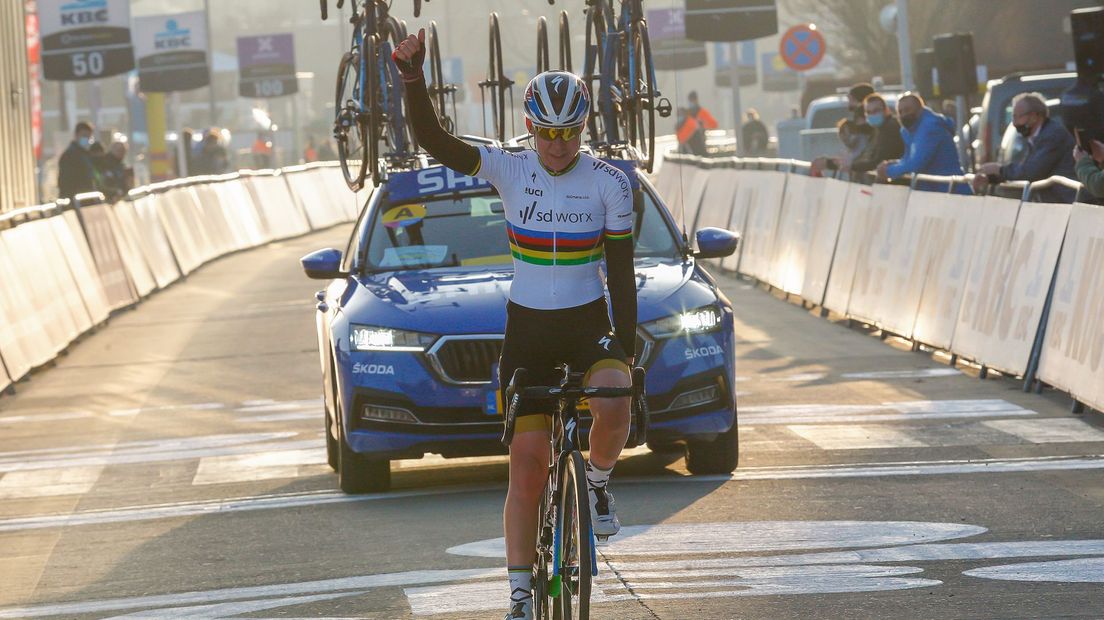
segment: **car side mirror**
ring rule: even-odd
[[[345,277],[349,273],[341,271],[342,252],[333,248],[326,248],[308,254],[300,259],[301,264],[307,276],[312,279],[333,279]]]
[[[714,227],[709,227],[696,231],[695,236],[698,250],[693,254],[695,258],[722,258],[733,254],[737,249],[740,239],[738,234],[728,230]]]

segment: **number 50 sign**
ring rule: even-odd
[[[130,26],[130,0],[37,0],[42,46],[41,50],[45,80],[79,80],[98,79],[130,71],[135,65]]]

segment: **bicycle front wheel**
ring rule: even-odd
[[[631,115],[633,142],[640,152],[645,171],[652,172],[654,157],[656,96],[655,75],[647,26],[645,22],[641,21],[633,25],[632,53],[634,60],[632,72]]]
[[[353,191],[359,191],[363,186],[369,161],[373,159],[374,147],[366,134],[368,130],[363,113],[365,94],[372,92],[360,83],[361,71],[360,53],[358,49],[345,53],[340,64],[337,77],[335,101],[335,118],[333,131],[342,172],[348,187]]]
[[[559,563],[555,568],[560,578],[561,586],[554,616],[557,620],[588,620],[589,616],[592,581],[595,565],[595,550],[591,526],[589,502],[584,462],[580,452],[572,452],[563,466],[558,511],[558,537],[560,546]]]

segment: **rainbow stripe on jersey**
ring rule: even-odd
[[[515,259],[528,263],[539,265],[581,265],[601,260],[603,256],[603,229],[583,232],[557,232],[535,231],[515,226],[507,222],[507,228],[511,253]]]

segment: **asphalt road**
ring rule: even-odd
[[[296,259],[312,249],[344,246],[346,227],[219,259],[85,338],[56,363],[0,399],[0,618],[225,617],[501,618],[505,593],[500,521],[506,478],[504,458],[397,462],[391,494],[345,497],[325,464],[318,361],[313,331],[315,283],[303,277]],[[612,483],[625,531],[601,549],[596,618],[1104,618],[1104,426],[1099,415],[1073,416],[1061,395],[1025,395],[1011,379],[978,380],[972,371],[828,320],[733,278],[724,287],[737,308],[742,465],[734,476],[690,477],[680,456],[634,451],[620,461]]]

